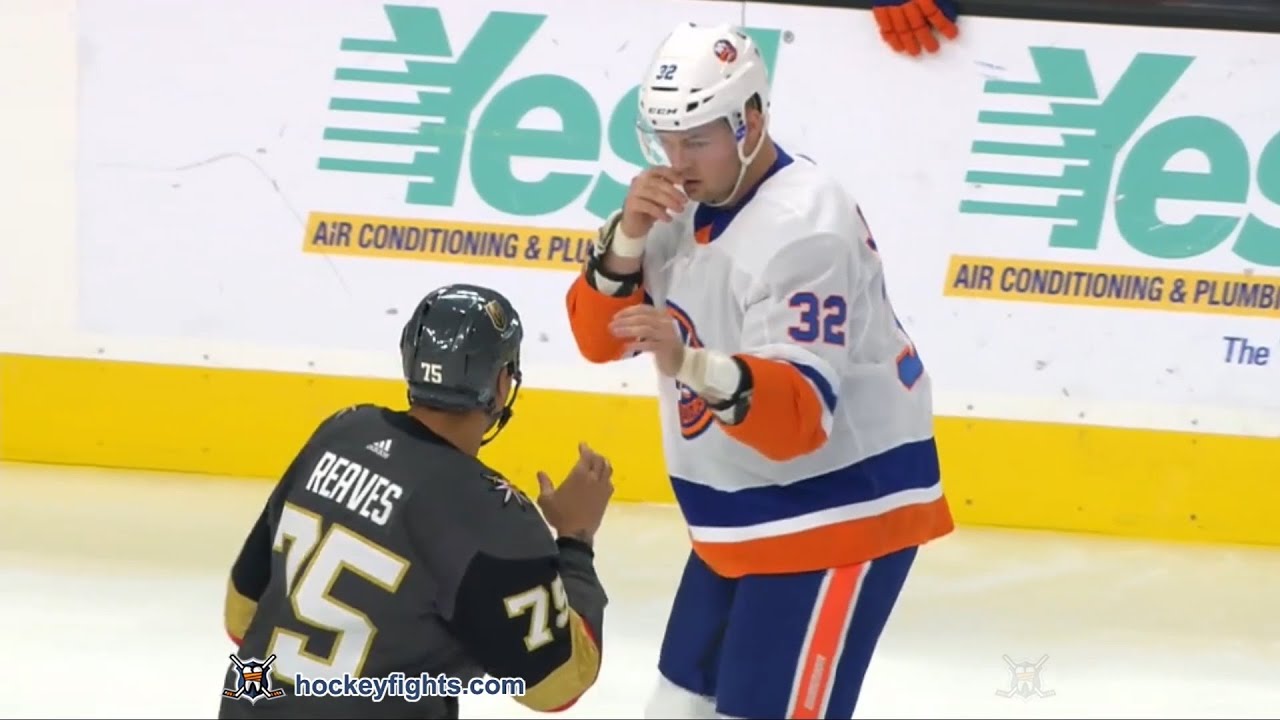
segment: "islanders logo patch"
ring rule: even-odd
[[[682,383],[675,381],[679,396],[678,404],[681,433],[686,440],[695,439],[705,432],[714,421],[712,412],[704,399]],[[666,304],[668,313],[675,320],[678,331],[685,345],[691,348],[704,348],[691,318],[682,308],[668,300]]]

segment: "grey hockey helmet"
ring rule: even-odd
[[[482,410],[494,418],[495,432],[483,442],[490,442],[510,419],[521,380],[520,353],[523,331],[519,315],[507,298],[493,289],[467,284],[453,284],[436,289],[424,297],[404,326],[401,339],[402,364],[410,402],[434,409],[452,411]],[[503,369],[510,371],[512,383],[508,398],[497,397],[498,380]]]

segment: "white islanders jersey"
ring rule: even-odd
[[[646,241],[644,265],[646,300],[669,309],[687,345],[780,361],[798,370],[814,393],[826,441],[812,453],[776,462],[725,432],[701,399],[669,377],[658,384],[668,471],[697,549],[712,568],[728,575],[805,569],[806,557],[832,557],[826,542],[847,543],[834,561],[859,562],[931,540],[952,529],[933,445],[932,381],[890,304],[879,253],[859,208],[835,179],[804,158],[790,159],[782,150],[772,173],[736,211],[694,207],[669,223],[659,223]],[[776,427],[772,430],[781,444],[790,428]]]
[[[890,303],[879,253],[857,205],[834,179],[805,158],[792,159],[779,148],[779,160],[749,198],[732,210],[694,205],[672,221],[656,225],[645,242],[644,301],[668,309],[687,345],[765,361],[752,367],[756,387],[744,427],[724,427],[700,398],[671,378],[660,378],[659,402],[666,464],[696,552],[717,572],[726,576],[806,571],[859,563],[943,536],[954,527],[942,489],[934,441],[930,378]]]

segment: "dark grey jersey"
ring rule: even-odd
[[[239,646],[229,665],[219,717],[414,718],[457,717],[457,702],[481,689],[470,684],[489,675],[492,690],[505,678],[520,681],[498,691],[533,709],[547,711],[569,706],[594,683],[599,667],[606,596],[594,571],[591,547],[571,539],[555,539],[532,502],[500,475],[404,413],[366,404],[340,412],[319,426],[272,493],[233,566],[227,590],[226,629]]]

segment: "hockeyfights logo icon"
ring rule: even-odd
[[[272,688],[270,670],[276,659],[274,654],[264,660],[253,658],[242,660],[234,654],[229,656],[237,670],[235,688],[224,688],[223,695],[228,698],[246,700],[253,704],[262,699],[268,700],[283,697],[285,693],[282,689]]]
[[[1056,695],[1056,691],[1044,689],[1041,674],[1049,658],[1046,654],[1034,663],[1023,661],[1016,662],[1007,655],[1002,656],[1011,674],[1008,690],[997,690],[996,694],[1001,697],[1009,698],[1018,697],[1025,701],[1033,697],[1047,698]]]

